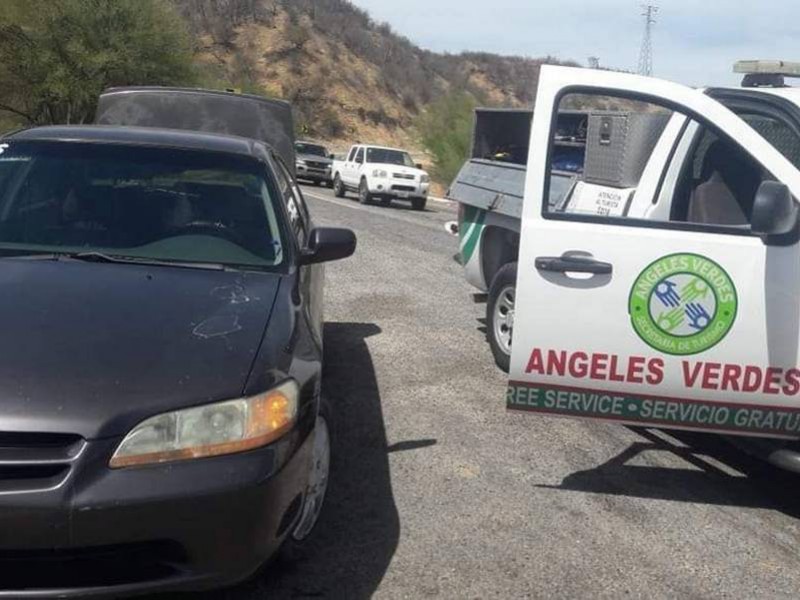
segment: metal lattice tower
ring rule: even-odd
[[[653,71],[652,44],[652,29],[656,22],[656,15],[659,9],[658,5],[650,4],[642,4],[642,15],[645,19],[645,30],[641,48],[637,73],[646,76],[651,76]]]

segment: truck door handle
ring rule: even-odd
[[[613,270],[612,264],[581,256],[562,256],[560,257],[537,257],[535,260],[535,266],[538,270],[542,271],[566,273],[571,272],[598,274],[611,274]]]

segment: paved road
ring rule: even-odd
[[[453,258],[457,241],[444,232],[443,223],[454,218],[452,208],[434,202],[424,214],[402,208],[364,207],[352,200],[334,199],[328,190],[304,188],[319,223],[353,228],[360,238],[357,256],[328,268],[326,347],[326,387],[339,410],[335,468],[326,510],[307,558],[293,565],[276,563],[261,580],[228,593],[230,598],[441,598],[604,597],[797,598],[800,593],[800,534],[798,480],[753,461],[716,438],[511,414],[503,410],[504,376],[494,368],[483,331],[484,304],[476,303]]]

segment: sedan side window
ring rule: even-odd
[[[285,203],[289,217],[291,226],[300,247],[305,247],[307,238],[307,212],[298,197],[299,191],[296,191],[290,175],[288,171],[281,161],[277,157],[273,156],[276,166],[276,176],[281,195]]]

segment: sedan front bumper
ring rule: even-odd
[[[287,458],[299,435],[296,431],[270,447],[236,455],[144,467],[113,470],[106,465],[119,439],[77,442],[63,481],[42,480],[39,487],[32,478],[22,485],[32,489],[6,493],[0,490],[0,598],[119,596],[154,591],[194,591],[229,585],[247,578],[275,553],[298,519],[307,479],[313,436],[307,435],[297,451]]]

